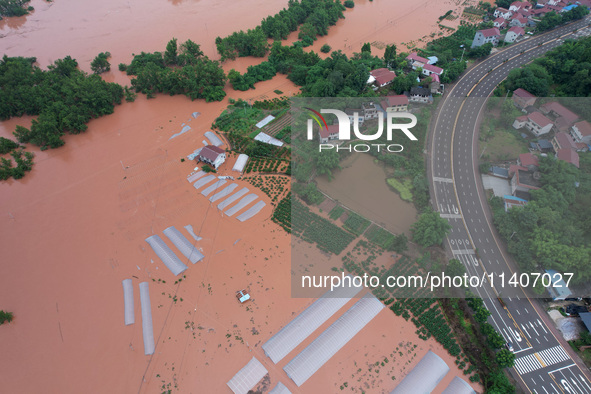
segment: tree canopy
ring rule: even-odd
[[[420,215],[418,221],[414,223],[412,227],[413,241],[422,246],[427,247],[436,245],[440,245],[451,228],[451,227],[447,220],[440,217],[439,213],[432,210],[429,210]]]
[[[127,74],[136,76],[130,83],[137,92],[146,94],[150,99],[157,93],[167,93],[171,95],[183,94],[193,100],[202,98],[209,102],[222,100],[226,95],[224,88],[227,78],[223,70],[217,61],[213,61],[203,54],[199,45],[189,40],[177,47],[177,40],[173,38],[167,45],[165,53],[157,52],[135,55],[130,65],[126,67]]]
[[[246,56],[264,57],[270,48],[266,39],[284,40],[301,25],[298,38],[309,45],[319,36],[325,36],[328,32],[328,27],[335,24],[338,19],[343,18],[344,7],[340,1],[330,0],[290,0],[287,8],[274,15],[263,19],[260,25],[245,32],[241,30],[223,38],[218,36],[215,41],[217,49],[222,61],[229,59]]]
[[[32,143],[45,149],[59,147],[64,143],[61,137],[66,133],[76,134],[87,130],[86,124],[90,119],[113,113],[115,104],[120,104],[123,96],[123,88],[117,84],[104,82],[98,75],[88,75],[78,69],[78,63],[70,57],[57,60],[44,71],[34,65],[36,59],[19,57],[11,58],[4,56],[0,64],[0,119],[7,119],[24,115],[39,115],[33,120],[30,130],[19,125],[14,134],[20,143]]]

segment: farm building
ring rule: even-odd
[[[207,163],[211,165],[216,169],[225,162],[226,156],[225,151],[218,147],[214,145],[210,145],[203,147],[199,153],[198,160]]]

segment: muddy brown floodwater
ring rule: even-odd
[[[388,187],[386,181],[388,175],[383,165],[378,162],[370,155],[362,153],[354,153],[340,163],[342,169],[334,171],[334,177],[330,182],[327,176],[317,177],[318,188],[336,201],[396,234],[405,233],[410,236],[410,227],[416,220],[416,210],[412,204],[402,200],[398,194]]]
[[[34,168],[23,180],[0,182],[0,309],[15,312],[15,321],[0,328],[2,391],[9,392],[159,393],[167,389],[184,393],[228,393],[226,382],[255,355],[269,370],[272,385],[281,380],[293,392],[333,392],[357,367],[353,362],[365,365],[387,355],[403,341],[413,342],[422,353],[429,348],[447,360],[454,374],[462,376],[442,347],[433,340],[423,342],[416,337],[414,326],[385,310],[301,388],[296,387],[280,368],[265,356],[259,346],[313,301],[290,297],[290,237],[269,219],[273,210],[270,199],[259,190],[255,191],[268,205],[256,216],[244,223],[223,215],[185,180],[196,164],[179,160],[203,144],[204,134],[228,102],[211,103],[161,95],[151,101],[140,95],[136,102],[119,105],[113,114],[90,122],[86,134],[65,137],[66,145],[60,149],[44,151],[28,146],[36,155]],[[287,5],[287,1],[270,0],[106,0],[98,2],[76,0],[30,1],[35,10],[31,15],[0,21],[0,53],[12,56],[35,56],[42,68],[67,54],[78,60],[81,68],[88,71],[90,62],[98,52],[111,51],[112,71],[103,75],[105,79],[127,85],[129,78],[116,69],[119,62],[129,63],[134,52],[163,50],[172,37],[197,41],[207,55],[216,60],[214,38],[256,26],[264,16],[275,13]],[[446,1],[356,0],[356,7],[314,44],[315,50],[325,42],[349,54],[358,51],[362,42],[397,43],[415,41],[436,31],[436,18],[459,5]],[[181,283],[166,269],[143,239],[172,225],[180,229],[189,223],[203,239],[195,244],[205,253],[205,260],[188,268]],[[149,281],[156,347],[154,356],[145,356],[143,350],[138,283]],[[273,91],[279,89],[289,96],[299,91],[283,74],[246,92],[227,91],[232,98],[259,99],[278,97]],[[418,358],[409,356],[372,384],[372,392],[390,391],[405,374]],[[135,299],[135,325],[124,326],[121,280],[132,277]],[[0,135],[9,137],[17,124],[29,127],[31,117],[0,122]],[[263,60],[247,58],[225,63],[224,69],[236,68],[240,71]],[[235,290],[250,289],[252,302],[242,305],[235,300]],[[234,157],[221,167],[220,173],[230,175]],[[170,140],[186,123],[193,130]],[[240,188],[249,184],[239,179]]]

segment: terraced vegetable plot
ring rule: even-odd
[[[393,244],[395,240],[396,236],[384,229],[376,225],[372,225],[364,234],[365,238],[384,249],[388,251]]]
[[[291,192],[287,192],[289,193],[280,201],[278,205],[274,211],[272,216],[272,220],[283,228],[286,232],[291,233]]]
[[[241,178],[263,191],[269,198],[270,196],[272,202],[276,201],[284,195],[289,188],[290,178],[284,176],[261,175],[257,176],[248,176]]]
[[[286,173],[286,172],[290,166],[290,161],[285,159],[259,158],[255,157],[251,157],[248,162],[246,167],[244,171],[247,174],[252,172],[271,173]]]
[[[370,221],[355,213],[353,211],[349,212],[344,224],[345,228],[357,235],[361,235],[367,228],[370,224]]]
[[[262,131],[271,136],[275,136],[282,130],[286,127],[291,125],[292,118],[290,113],[288,112],[276,119],[269,124],[263,127],[261,131]]]
[[[307,242],[316,244],[319,249],[330,253],[339,254],[354,240],[355,236],[337,226],[330,221],[310,211],[308,207],[298,200],[292,201],[292,232],[303,240]]]
[[[334,220],[338,220],[342,215],[345,211],[341,206],[337,205],[329,212],[329,217]]]

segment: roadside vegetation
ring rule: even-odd
[[[581,155],[581,170],[566,162],[547,157],[541,157],[539,161],[540,181],[542,185],[541,189],[531,191],[532,200],[524,208],[514,208],[505,213],[503,201],[497,197],[490,199],[494,217],[494,222],[500,234],[507,241],[508,250],[515,258],[522,270],[526,272],[537,272],[541,269],[555,269],[561,272],[574,272],[573,283],[580,284],[591,279],[591,268],[588,263],[591,259],[591,249],[588,244],[591,239],[591,229],[589,225],[591,218],[591,159],[586,155]]]
[[[574,41],[569,40],[558,47],[550,51],[543,57],[535,59],[532,63],[517,69],[512,70],[505,81],[495,90],[495,96],[502,97],[518,88],[523,88],[538,97],[560,96],[565,97],[587,97],[591,89],[591,76],[588,72],[588,65],[591,61],[591,36]],[[581,108],[580,116],[587,117],[589,109]]]

